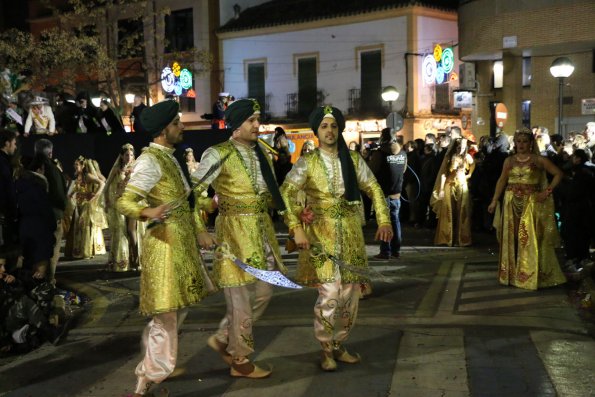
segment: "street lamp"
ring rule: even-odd
[[[571,60],[565,57],[559,57],[554,60],[550,68],[550,72],[554,78],[558,78],[559,82],[559,94],[558,117],[558,129],[557,133],[562,134],[563,101],[563,89],[564,79],[570,76],[573,72],[575,67]]]
[[[383,100],[389,103],[390,110],[392,113],[392,102],[397,100],[399,96],[399,92],[397,90],[394,86],[386,86],[382,91],[381,96]]]

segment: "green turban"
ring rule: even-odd
[[[140,118],[141,125],[144,127],[147,132],[151,134],[154,138],[160,135],[160,134],[175,118],[179,112],[179,103],[173,100],[164,100],[150,107],[145,108],[141,113]]]
[[[258,102],[254,99],[240,99],[231,103],[225,111],[225,120],[228,126],[232,132],[239,128],[246,120],[254,114],[260,114],[261,107]]]
[[[339,130],[339,134],[343,132],[345,128],[345,119],[341,111],[335,107],[329,106],[321,106],[323,107],[318,107],[310,114],[309,119],[309,123],[311,128],[317,136],[318,132],[317,131],[322,121],[326,117],[330,117],[334,118],[337,122]]]

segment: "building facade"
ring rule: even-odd
[[[468,85],[475,87],[476,105],[473,122],[479,135],[495,134],[496,128],[494,110],[496,103],[503,103],[508,110],[507,119],[502,128],[508,134],[524,126],[545,126],[552,133],[566,134],[572,131],[581,131],[587,121],[595,121],[595,32],[593,28],[595,17],[595,2],[591,0],[536,0],[519,2],[514,0],[462,0],[459,9],[459,46],[461,60],[470,63],[475,73],[474,82]],[[575,67],[573,74],[562,81],[562,130],[558,131],[559,97],[559,80],[553,77],[549,70],[552,63],[557,57],[568,57]]]
[[[401,132],[406,140],[422,137],[428,132],[437,132],[452,124],[460,125],[461,112],[453,107],[452,99],[453,91],[458,87],[457,72],[457,26],[456,1],[377,1],[366,2],[347,0],[341,1],[327,0],[319,1],[292,0],[284,2],[272,1],[221,1],[220,13],[222,26],[217,33],[220,43],[219,61],[224,90],[237,97],[256,97],[264,106],[267,119],[276,124],[303,123],[312,109],[317,105],[330,104],[339,108],[348,116],[348,129],[358,133],[379,132],[391,108],[405,117],[405,124]],[[440,62],[427,66],[426,57],[434,58],[435,50],[438,45],[450,56],[448,73],[444,72]],[[387,86],[394,86],[400,94],[397,100],[390,104],[382,101],[381,92]],[[429,67],[435,73],[431,79],[423,78]]]
[[[200,51],[211,56],[219,51],[214,33],[219,24],[219,5],[217,1],[203,0],[154,0],[119,6],[108,6],[100,17],[89,18],[89,23],[95,26],[110,56],[118,60],[117,73],[118,84],[124,94],[138,94],[146,98],[148,104],[161,100],[171,94],[180,101],[183,121],[188,124],[209,124],[199,116],[210,110],[219,85],[215,71],[218,67],[216,62],[210,66],[205,63],[190,61],[192,51]],[[33,34],[38,35],[45,29],[51,28],[62,23],[42,1],[28,0],[29,28]],[[93,97],[106,90],[104,81],[114,80],[114,76],[105,75],[92,80],[81,78],[77,79],[72,95],[81,90],[88,91]],[[59,10],[71,11],[70,5],[65,0],[53,0],[51,5]],[[132,95],[127,95],[128,104],[123,104],[125,124],[132,107]]]

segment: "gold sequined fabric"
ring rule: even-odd
[[[106,201],[106,210],[111,239],[108,263],[109,270],[115,272],[123,272],[132,270],[134,268],[140,268],[140,258],[131,257],[131,250],[138,255],[141,253],[141,242],[146,226],[145,222],[135,221],[129,219],[117,210],[116,203],[123,192],[126,180],[126,175],[122,172],[116,172],[112,179],[108,179],[105,189]],[[129,222],[134,221],[132,233],[129,233]]]
[[[458,156],[458,161],[453,161],[454,165],[453,169],[448,170],[444,187],[444,198],[440,200],[436,200],[432,208],[436,213],[438,222],[435,234],[434,242],[436,245],[459,246],[468,246],[472,244],[471,225],[471,201],[468,186],[466,173],[470,167],[465,157]]]
[[[498,231],[498,236],[500,243],[499,280],[501,284],[514,286],[530,290],[562,284],[567,280],[561,270],[556,256],[555,249],[559,244],[559,236],[555,221],[553,199],[549,196],[542,204],[536,200],[536,196],[545,186],[545,172],[534,164],[522,165],[513,163],[509,176],[507,188],[504,194],[501,210],[495,218],[495,225]]]
[[[72,182],[70,204],[70,210],[65,212],[66,222],[69,226],[66,236],[65,251],[66,258],[88,258],[106,253],[105,243],[102,231],[107,225],[103,208],[98,199],[93,199],[99,187],[94,183],[89,183],[84,179],[77,178]]]
[[[275,232],[268,210],[271,203],[270,193],[258,194],[255,189],[256,183],[254,179],[259,166],[255,153],[250,153],[249,161],[244,161],[232,142],[228,141],[213,147],[219,152],[220,158],[228,157],[221,167],[221,171],[212,184],[219,198],[219,214],[216,220],[215,227],[217,240],[229,244],[231,253],[246,264],[260,269],[267,270],[265,245],[269,245],[278,267],[283,272],[287,272],[282,263],[281,255]],[[254,283],[257,279],[242,270],[230,260],[225,258],[221,258],[214,261],[213,275],[220,288],[241,286]]]
[[[365,268],[368,264],[362,229],[360,210],[361,203],[348,203],[342,195],[336,192],[336,180],[341,171],[338,159],[332,162],[332,170],[325,166],[318,149],[304,156],[287,176],[281,190],[282,195],[289,209],[285,215],[285,220],[289,227],[294,227],[300,223],[298,216],[303,209],[298,203],[298,193],[303,190],[306,195],[306,202],[315,214],[313,223],[304,227],[311,244],[320,244],[323,251],[336,257],[354,267]],[[325,254],[316,254],[309,250],[300,250],[296,279],[300,284],[314,286],[335,281],[335,265]],[[365,173],[359,168],[366,165],[360,164],[358,153],[351,153],[354,163],[360,189],[371,197],[376,210],[378,224],[391,224],[384,196],[381,189],[373,175]],[[341,268],[340,272],[342,283],[357,283],[369,281],[362,276]]]
[[[118,201],[117,208],[126,216],[138,219],[143,207],[142,200],[146,199],[150,207],[154,207],[177,200],[180,204],[177,208],[173,209],[165,222],[148,229],[145,233],[142,244],[143,270],[141,274],[140,297],[140,313],[147,315],[170,312],[199,302],[207,293],[204,281],[199,270],[199,266],[202,260],[197,243],[197,230],[204,230],[204,225],[196,225],[194,220],[199,219],[191,210],[186,200],[179,200],[185,193],[185,188],[174,160],[162,150],[152,147],[145,149],[141,156],[154,156],[161,169],[162,177],[150,192],[139,192],[129,186]]]

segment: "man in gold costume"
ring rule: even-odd
[[[182,141],[184,127],[180,120],[178,102],[166,100],[146,109],[141,114],[141,123],[153,137],[153,141],[137,160],[123,195],[117,200],[117,207],[125,216],[139,220],[151,220],[155,226],[148,228],[144,236],[142,246],[143,268],[140,285],[140,313],[153,317],[142,334],[144,356],[136,368],[137,383],[134,397],[145,395],[153,383],[160,383],[172,373],[176,365],[178,344],[178,330],[187,314],[187,307],[199,302],[207,293],[206,284],[200,269],[202,261],[197,243],[199,234],[204,232],[203,241],[209,237],[205,227],[198,214],[198,209],[191,211],[187,198],[190,187],[182,172],[180,165],[173,156],[174,146]],[[207,240],[204,244],[213,244]]]
[[[298,260],[297,281],[302,284],[317,287],[319,295],[314,307],[314,335],[322,345],[321,366],[324,371],[334,371],[337,367],[337,362],[356,363],[360,361],[360,355],[349,353],[342,344],[348,337],[357,317],[361,283],[369,282],[367,275],[368,262],[361,223],[361,209],[360,190],[371,198],[375,208],[378,227],[375,238],[389,243],[393,233],[387,205],[382,190],[368,166],[358,152],[349,151],[342,135],[345,125],[344,117],[337,108],[326,106],[315,109],[310,116],[309,122],[320,143],[319,148],[300,157],[287,176],[281,189],[282,195],[289,208],[285,217],[287,225],[294,234],[296,245],[301,249]],[[306,192],[306,209],[299,205],[297,198],[300,191]]]
[[[215,224],[217,242],[228,244],[233,255],[246,264],[264,270],[278,269],[285,272],[269,211],[271,205],[281,213],[285,208],[272,169],[271,159],[266,156],[258,143],[260,112],[259,103],[252,99],[241,99],[232,103],[225,111],[225,118],[232,132],[232,137],[227,141],[207,149],[203,155],[197,170],[192,175],[193,180],[204,181],[196,188],[201,193],[211,184],[218,197],[219,214]],[[231,259],[217,257],[214,262],[214,279],[223,288],[227,307],[227,312],[217,332],[209,338],[208,345],[222,356],[223,360],[230,366],[230,375],[236,377],[263,378],[271,375],[271,371],[257,366],[247,357],[255,351],[251,325],[264,313],[272,295],[272,286],[241,270]]]

